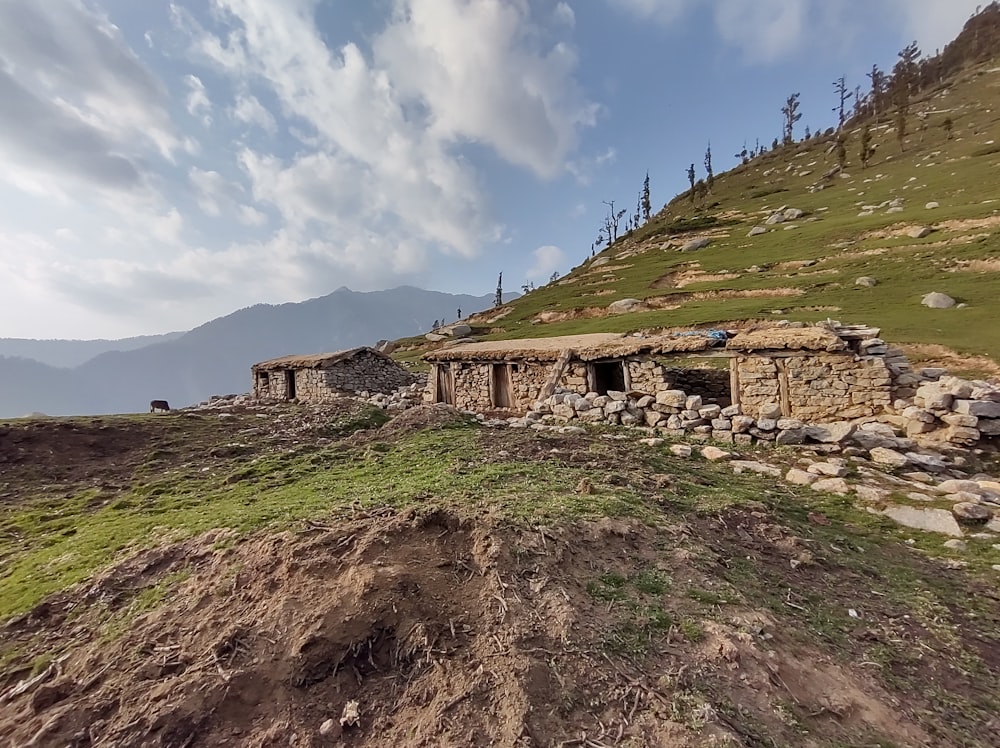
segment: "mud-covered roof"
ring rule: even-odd
[[[848,346],[847,342],[833,331],[821,326],[809,326],[807,327],[769,327],[741,332],[727,342],[727,349],[738,351],[791,350],[836,352],[846,350]]]
[[[424,359],[431,362],[464,361],[503,361],[516,360],[550,362],[557,360],[563,351],[571,351],[574,359],[587,361],[620,358],[642,354],[704,351],[721,343],[719,339],[698,331],[690,333],[640,337],[613,333],[600,333],[544,338],[534,338],[467,343],[426,353]]]
[[[387,356],[369,347],[357,347],[350,349],[335,352],[301,355],[289,355],[257,363],[252,366],[252,371],[258,371],[282,369],[310,369],[329,368],[364,352],[389,360]]]

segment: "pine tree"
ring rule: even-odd
[[[497,307],[501,306],[503,303],[502,280],[502,272],[500,272],[498,279],[498,283],[495,296],[494,302],[494,306]]]
[[[873,65],[871,70],[867,75],[871,82],[871,89],[870,96],[872,107],[872,114],[877,117],[883,109],[885,86],[886,81],[884,72],[879,69],[877,65]]]
[[[712,159],[711,146],[709,141],[704,159],[704,164],[706,172],[706,185],[709,192],[712,190],[714,183],[714,175],[712,163]]]
[[[794,125],[802,118],[802,114],[798,110],[800,105],[799,98],[801,94],[797,92],[790,95],[787,100],[781,111],[784,116],[783,141],[784,146],[791,145],[794,141]]]
[[[839,99],[839,105],[831,110],[838,113],[838,130],[843,128],[845,121],[845,115],[844,106],[846,101],[851,98],[853,94],[847,91],[845,76],[842,76],[833,82],[834,87]]]
[[[694,202],[695,198],[694,190],[695,182],[695,170],[693,162],[689,167],[687,171],[687,176],[689,181],[690,187],[690,193],[691,201]]]
[[[862,129],[860,137],[859,158],[863,168],[867,168],[869,160],[873,154],[871,129],[870,125],[867,121]]]
[[[643,185],[641,204],[643,221],[648,222],[651,218],[650,184],[649,175],[647,171]]]

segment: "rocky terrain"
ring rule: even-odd
[[[312,746],[358,745],[993,745],[1000,736],[997,701],[1000,561],[999,467],[992,453],[941,445],[937,456],[881,425],[798,445],[705,443],[699,434],[668,436],[637,428],[518,422],[417,403],[416,386],[395,394],[353,399],[326,408],[252,402],[245,396],[219,397],[187,411],[161,415],[10,422],[0,430],[0,548],[3,636],[0,645],[0,739],[11,745]]]

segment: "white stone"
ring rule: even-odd
[[[693,451],[691,446],[684,444],[675,444],[671,446],[670,451],[676,456],[684,458],[687,458],[691,456]]]
[[[919,508],[902,505],[894,505],[883,510],[882,514],[907,527],[932,532],[941,533],[955,537],[962,537],[964,534],[952,513],[944,509],[924,508]]]
[[[947,309],[955,306],[956,302],[953,298],[945,294],[938,292],[933,292],[925,295],[921,300],[921,304],[930,308],[939,309]]]
[[[781,471],[778,467],[757,461],[745,460],[734,460],[729,463],[731,467],[736,474],[741,474],[745,472],[750,472],[777,478],[781,477]]]
[[[791,468],[785,475],[785,480],[790,483],[798,485],[809,485],[815,482],[819,479],[818,475],[796,468]]]
[[[847,495],[850,491],[850,487],[843,478],[835,477],[818,480],[810,485],[813,490],[820,491],[842,495]]]
[[[728,460],[732,458],[732,454],[714,446],[706,446],[701,451],[702,456],[707,460],[714,461]]]
[[[871,459],[876,463],[896,468],[904,467],[909,461],[906,455],[892,449],[877,447],[870,450]]]

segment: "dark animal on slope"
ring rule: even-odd
[[[163,411],[170,411],[171,409],[167,401],[163,400],[152,400],[150,403],[150,414],[158,410]]]

